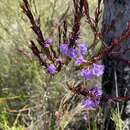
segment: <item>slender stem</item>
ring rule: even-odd
[[[117,79],[117,75],[115,67],[114,69],[114,74],[115,82],[116,96],[118,99],[119,95],[118,86]],[[119,130],[121,130],[120,116],[120,109],[119,102],[115,103],[117,104],[117,107],[118,119]]]

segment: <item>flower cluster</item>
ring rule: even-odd
[[[86,62],[86,60],[84,58],[87,52],[87,49],[88,47],[86,43],[80,43],[76,46],[78,47],[73,48],[75,47],[69,47],[69,44],[65,43],[64,43],[60,45],[60,52],[65,55],[69,57],[70,59],[74,59],[75,61],[75,65],[80,65]],[[95,63],[90,67],[89,67],[86,69],[82,69],[80,73],[82,77],[86,80],[89,80],[95,76],[101,76],[103,74],[104,70],[104,66],[103,65],[95,64]],[[54,74],[56,71],[56,67],[52,64],[48,67],[48,71],[50,74]],[[47,41],[46,39],[45,46],[47,47],[51,46],[53,43],[52,39],[48,39]]]
[[[84,107],[90,110],[90,109],[94,109],[98,107],[100,103],[100,99],[102,95],[102,91],[100,87],[94,87],[89,90],[89,95],[87,99],[83,101],[83,105],[82,103],[83,107]]]
[[[76,47],[78,48],[69,47],[68,45],[70,44],[64,43],[60,45],[60,49],[61,53],[66,55],[67,56],[72,59],[74,58],[78,58],[80,56],[84,56],[86,54],[87,50],[87,44],[83,43],[81,43]]]
[[[62,54],[64,54],[70,58],[72,59],[77,57],[78,55],[78,51],[75,49],[71,47],[70,49],[68,46],[68,44],[61,44],[60,46],[60,50]]]
[[[69,47],[69,44],[65,43],[64,43],[60,45],[60,52],[65,55],[72,59],[75,59],[75,64],[77,65],[84,64],[82,63],[86,62],[84,58],[83,57],[87,52],[87,44],[83,43],[80,43],[77,48]],[[54,74],[56,71],[56,69],[54,65],[52,64],[47,68],[49,69],[47,69],[50,74]],[[52,39],[48,39],[47,41],[46,39],[45,46],[47,48],[49,48],[53,43]]]
[[[90,67],[92,68],[82,69],[80,75],[81,73],[81,75],[85,80],[89,80],[94,77],[97,76],[97,77],[102,75],[104,72],[104,65],[95,64],[95,63]]]

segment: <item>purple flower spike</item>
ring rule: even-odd
[[[87,44],[83,43],[81,43],[77,46],[79,47],[79,51],[81,55],[85,55],[87,52],[87,48],[88,48]]]
[[[84,77],[85,80],[91,80],[89,79],[93,78],[92,70],[90,69],[82,69],[80,73],[82,77]]]
[[[84,63],[85,61],[83,57],[81,56],[77,58],[75,62],[76,65],[80,65]]]
[[[92,71],[93,75],[97,76],[101,76],[104,72],[104,65],[94,64],[93,63],[93,67]]]
[[[49,38],[49,39],[46,40],[45,43],[44,47],[48,48],[53,44],[53,40]]]
[[[54,74],[56,70],[55,66],[52,64],[47,68],[49,69],[47,69],[50,74]]]

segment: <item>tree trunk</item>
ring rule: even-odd
[[[130,66],[117,59],[111,58],[113,57],[108,56],[103,59],[103,63],[105,66],[105,71],[103,76],[102,83],[104,94],[104,95],[115,96],[123,96],[125,95],[130,96]],[[124,30],[126,29],[128,21],[130,21],[130,0],[104,0],[104,10],[102,26],[102,31],[106,30],[108,28],[107,27],[111,26],[112,27],[108,32],[104,33],[103,38],[104,36],[104,40],[108,46],[109,44],[110,46],[112,39],[119,37]],[[127,102],[123,102],[119,105],[119,109],[122,110],[122,111],[121,116],[122,114],[122,118],[128,125],[126,126],[129,126],[130,124],[130,103],[129,101]],[[107,107],[110,107],[106,104],[105,103],[104,112],[107,116],[106,115],[106,119],[104,122],[105,125],[103,129],[106,130],[113,130],[115,129],[111,127],[110,114],[110,109]],[[130,39],[126,40],[121,43],[122,50],[128,47],[130,47]],[[130,52],[127,52],[124,56],[124,54],[122,54],[119,56],[124,59],[130,60]],[[118,89],[116,89],[116,85],[117,87]],[[130,128],[130,127],[128,128],[129,130]]]

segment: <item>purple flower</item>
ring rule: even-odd
[[[77,46],[79,47],[79,51],[81,55],[85,55],[87,51],[87,46],[88,48],[87,44],[83,43],[81,43]]]
[[[91,99],[86,99],[83,103],[83,107],[84,107],[88,109],[94,109],[96,106],[95,102]]]
[[[93,63],[93,67],[92,71],[93,75],[97,76],[101,76],[104,72],[104,65],[94,64]]]
[[[47,69],[50,74],[54,74],[56,70],[55,66],[52,64],[47,68]]]
[[[49,39],[46,40],[45,43],[44,47],[48,48],[53,44],[53,40],[49,38]]]
[[[78,51],[76,49],[72,48],[68,48],[68,50],[66,54],[69,58],[76,58],[78,55]]]
[[[94,64],[93,63],[93,67],[89,69],[82,69],[80,73],[82,77],[84,77],[85,80],[89,80],[95,76],[97,76],[97,77],[102,75],[104,72],[104,65]]]
[[[67,54],[68,48],[68,44],[61,44],[60,47],[60,52],[64,54]]]
[[[85,80],[91,80],[89,79],[93,78],[92,70],[90,69],[82,69],[80,73],[82,77],[84,77]]]
[[[69,44],[61,44],[60,47],[61,54],[62,53],[69,57],[70,58],[76,58],[78,54],[78,51],[77,50],[73,48],[69,48],[68,45]]]
[[[83,101],[83,106],[88,109],[94,109],[98,107],[100,103],[100,99],[102,95],[102,91],[100,87],[94,87],[90,89],[89,92],[91,95],[90,97],[89,95],[89,98]]]
[[[81,56],[77,58],[75,62],[76,65],[80,65],[84,63],[85,61],[83,57]]]
[[[97,98],[100,98],[102,94],[102,89],[99,87],[94,87],[90,89],[89,92]]]

